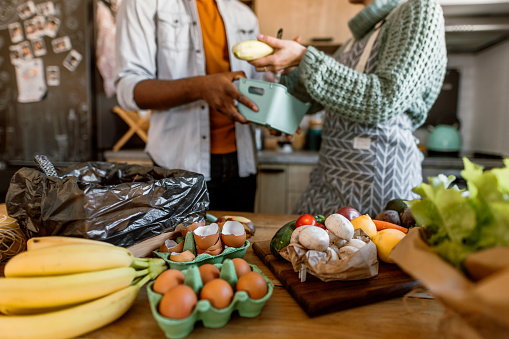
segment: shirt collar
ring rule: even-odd
[[[393,9],[400,4],[402,0],[375,0],[369,4],[348,22],[349,27],[355,39],[357,40],[361,39],[364,35],[373,29],[375,25],[387,16],[391,11]]]

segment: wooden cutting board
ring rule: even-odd
[[[262,241],[251,244],[255,254],[265,263],[303,309],[310,317],[360,306],[402,296],[411,291],[419,282],[402,271],[397,265],[380,262],[378,275],[369,279],[353,281],[341,281],[323,282],[314,276],[307,274],[305,282],[300,282],[298,273],[294,271],[291,263],[285,260],[275,258],[270,251],[270,241]]]

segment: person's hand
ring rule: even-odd
[[[211,108],[223,114],[233,121],[244,123],[248,123],[247,119],[239,113],[235,105],[234,101],[241,103],[254,111],[258,111],[258,107],[244,95],[239,92],[237,88],[233,85],[233,81],[246,77],[243,71],[221,73],[204,76],[200,90],[202,99],[206,101]]]
[[[258,40],[266,43],[275,49],[274,53],[266,57],[250,61],[251,64],[255,67],[256,71],[263,72],[270,71],[277,73],[290,67],[298,66],[298,65],[306,52],[307,48],[298,42],[299,39],[293,40],[281,40],[270,36],[262,35],[258,35]]]
[[[280,136],[284,134],[286,139],[286,140],[291,141],[293,137],[293,135],[280,132],[280,131],[272,129],[269,128],[268,131],[270,135],[276,136]],[[301,129],[299,126],[295,134],[302,134]]]

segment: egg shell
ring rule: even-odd
[[[154,282],[153,289],[156,292],[162,294],[179,285],[184,283],[185,275],[181,271],[174,269],[167,269],[157,276]],[[218,272],[219,274],[219,269]]]
[[[225,246],[234,247],[239,247],[243,246],[246,239],[246,232],[243,225],[238,221],[226,221],[223,226],[222,229],[221,237]]]
[[[205,250],[211,247],[216,244],[220,237],[219,226],[215,223],[211,223],[213,224],[198,227],[193,231],[194,235],[194,239],[197,247],[201,248],[201,249]]]
[[[169,268],[174,268],[182,271],[187,269],[194,265],[198,265],[199,266],[206,263],[217,264],[223,263],[224,259],[243,258],[247,250],[250,246],[250,242],[246,239],[244,246],[239,248],[229,247],[225,247],[221,253],[213,256],[205,253],[199,254],[195,253],[196,257],[195,260],[188,262],[177,262],[169,260],[170,253],[161,252],[156,249],[153,253],[154,255],[161,258],[165,261]],[[190,246],[194,244],[194,236],[192,231],[187,233],[184,246],[184,250],[196,251],[196,246]]]
[[[197,297],[194,291],[188,286],[183,284],[175,287],[171,289],[163,295],[159,305],[158,309],[161,315],[167,318],[179,320],[189,317],[194,309],[198,301]]]
[[[218,267],[213,265],[214,264],[205,264],[199,267],[200,275],[203,284],[205,284],[214,279],[219,278],[220,274],[220,271]],[[182,276],[184,277],[183,273]]]
[[[171,261],[180,262],[189,262],[194,260],[195,259],[195,255],[190,251],[185,251],[181,253],[179,253],[175,252],[171,253],[169,258]]]
[[[250,299],[246,291],[236,291],[230,305],[223,309],[214,309],[207,300],[199,300],[191,315],[185,319],[175,320],[164,317],[159,313],[157,307],[162,296],[152,290],[153,282],[148,284],[147,289],[151,311],[158,325],[165,334],[167,338],[184,338],[192,332],[196,323],[198,322],[207,328],[219,328],[225,326],[230,319],[233,312],[237,311],[239,316],[251,318],[258,316],[261,312],[265,304],[271,296],[274,288],[273,284],[261,271],[257,266],[249,264],[251,270],[260,273],[264,278],[267,284],[268,288],[267,294],[260,299]],[[198,291],[201,287],[201,278],[199,272],[199,268],[194,264],[182,271],[186,277],[184,284],[190,286],[196,286]],[[231,283],[229,279],[236,279],[234,264],[231,259],[225,259],[223,263],[215,264],[221,271],[221,278]]]
[[[178,243],[174,240],[168,239],[164,241],[164,243],[160,246],[159,251],[162,252],[170,252],[168,253],[174,252],[181,253],[183,250],[184,244],[184,240],[179,243]]]
[[[188,226],[184,229],[182,230],[182,234],[185,238],[186,237],[187,233],[191,231],[193,231],[197,228],[201,226],[203,226],[206,224],[203,222],[194,222],[194,223]]]
[[[222,243],[220,238],[218,238],[217,242],[213,245],[210,247],[206,249],[202,249],[199,247],[196,248],[198,256],[200,254],[206,253],[209,254],[213,256],[218,255],[223,251]]]

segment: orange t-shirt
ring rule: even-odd
[[[215,0],[196,0],[203,38],[203,44],[206,60],[206,74],[210,74],[221,73],[230,71],[230,65],[227,40],[223,21],[218,10]],[[210,109],[210,145],[212,154],[224,154],[236,151],[235,124],[229,118],[215,110]]]

